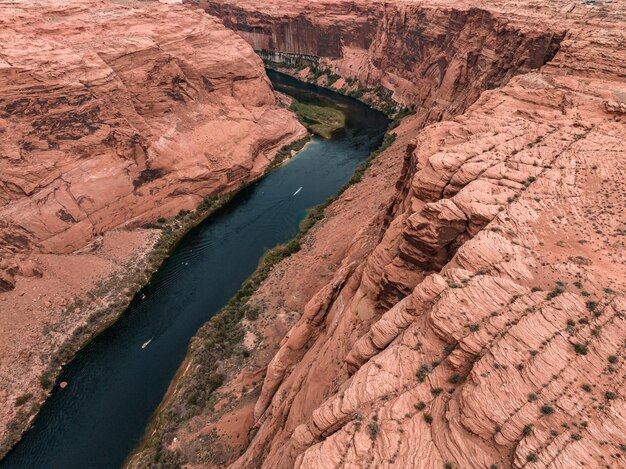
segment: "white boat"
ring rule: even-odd
[[[141,348],[144,349],[149,345],[152,340],[152,338],[150,339],[146,342],[142,344]]]
[[[292,195],[295,196],[302,190],[302,187],[301,187]]]

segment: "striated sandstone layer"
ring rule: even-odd
[[[201,0],[200,4],[209,13],[219,17],[245,39],[264,57],[284,65],[297,64],[299,58],[304,69],[296,68],[300,77],[318,82],[380,105],[414,108],[424,123],[430,123],[461,113],[486,89],[493,89],[507,82],[514,75],[538,68],[551,59],[558,50],[567,28],[559,22],[541,27],[518,14],[501,14],[497,11],[480,8],[470,2],[406,2],[312,1],[304,5],[295,1],[284,1],[261,7],[257,1]]]
[[[391,90],[395,100],[418,111],[397,128],[398,139],[358,183],[327,209],[326,218],[305,240],[303,250],[279,264],[250,302],[263,310],[256,322],[248,322],[250,355],[243,370],[232,374],[218,393],[216,407],[182,425],[169,447],[193,468],[228,464],[236,468],[376,468],[539,468],[626,467],[626,217],[626,113],[626,10],[620,2],[553,2],[347,1],[274,2],[214,0],[200,2],[267,56],[288,64],[290,57],[305,58],[342,76],[332,85],[340,88],[350,78]],[[293,72],[310,79],[310,68]]]
[[[129,298],[124,286],[144,282],[145,261],[160,232],[140,228],[148,223],[196,208],[205,198],[229,192],[264,174],[278,148],[307,134],[291,113],[280,107],[260,60],[246,42],[200,10],[151,2],[78,1],[0,1],[0,384],[0,442],[15,437],[50,383],[38,380],[66,339],[79,329],[84,330],[94,310],[107,307],[115,293],[123,296],[118,308]],[[7,426],[17,415],[21,424]]]

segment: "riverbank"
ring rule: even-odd
[[[258,351],[254,337],[253,326],[263,313],[259,307],[250,304],[250,300],[274,270],[284,260],[297,253],[310,242],[309,233],[324,220],[326,209],[340,198],[351,187],[361,181],[362,177],[378,156],[392,146],[396,138],[396,133],[387,132],[379,148],[374,151],[357,167],[347,183],[334,195],[321,204],[310,209],[305,219],[301,222],[299,232],[293,239],[268,251],[260,261],[257,269],[244,283],[241,288],[222,310],[207,322],[192,339],[188,352],[157,411],[152,419],[145,436],[137,450],[130,455],[124,467],[139,468],[181,463],[177,449],[178,434],[193,421],[196,416],[203,416],[208,408],[211,412],[222,413],[228,406],[224,406],[224,394],[229,402],[241,399],[247,400],[259,392],[261,380],[246,380],[243,395],[240,395],[241,388],[233,392],[232,380],[247,368],[252,358]],[[214,438],[214,447],[203,437],[204,451],[209,453],[209,459],[214,463],[224,463],[223,445]],[[400,122],[395,122],[389,127],[396,128]],[[224,392],[223,385],[231,389]]]
[[[0,278],[0,456],[4,455],[30,424],[50,392],[63,366],[115,320],[139,288],[146,283],[167,249],[165,237],[174,244],[187,220],[183,215],[168,230],[158,221],[195,210],[207,196],[228,193],[263,175],[281,147],[308,134],[292,113],[279,104],[259,58],[239,36],[225,29],[218,20],[184,6],[139,2],[131,8],[111,2],[76,0],[71,8],[53,3],[19,2],[3,7],[0,31],[4,63],[0,129]],[[55,18],[55,28],[48,28],[46,18]],[[160,230],[143,228],[152,221]]]
[[[334,133],[345,126],[345,116],[340,110],[327,107],[304,103],[294,100],[290,108],[299,118],[302,123],[313,133],[327,140],[331,139]]]
[[[276,170],[261,181],[240,192],[234,200],[191,232],[168,258],[150,283],[131,303],[128,314],[99,336],[64,369],[62,379],[69,384],[62,392],[56,392],[41,410],[45,425],[37,425],[5,460],[7,467],[44,464],[48,461],[71,464],[89,463],[92,467],[110,467],[121,463],[144,432],[150,416],[159,405],[184,357],[190,338],[209,317],[223,306],[255,269],[265,247],[276,246],[297,233],[297,226],[306,209],[325,200],[349,180],[355,168],[380,141],[388,121],[384,116],[355,101],[336,96],[347,106],[346,129],[335,139],[328,141],[317,138],[288,165],[279,165],[276,157]],[[241,331],[229,319],[256,315],[239,302],[230,302],[225,321],[215,321],[217,326],[205,334],[206,341],[228,339]],[[263,264],[266,268],[298,247],[293,243],[265,254]],[[210,389],[220,379],[221,369],[215,373],[202,374],[202,390]],[[190,215],[184,211],[170,220],[157,220],[158,225],[178,227]],[[108,426],[84,428],[84,422],[99,419],[105,407]],[[194,406],[203,396],[192,392],[184,404]],[[240,356],[247,354],[245,348],[238,345],[228,351]],[[290,156],[295,150],[290,146],[282,151],[280,156]],[[72,406],[72,417],[67,419],[63,417],[67,406]],[[99,445],[98,458],[93,458],[93,445]],[[198,372],[195,361],[188,373]]]
[[[0,460],[7,454],[33,422],[43,404],[54,390],[59,391],[57,380],[66,365],[97,336],[109,328],[120,319],[134,297],[151,279],[179,241],[192,229],[223,207],[239,192],[259,179],[243,181],[239,187],[226,193],[205,198],[195,210],[181,210],[175,217],[169,218],[162,217],[142,228],[106,233],[94,249],[102,252],[104,257],[117,259],[117,267],[105,278],[93,282],[93,287],[83,292],[74,292],[74,297],[57,316],[64,318],[75,318],[70,323],[74,330],[51,329],[55,337],[69,336],[56,346],[51,342],[48,362],[35,377],[40,386],[27,386],[14,400],[17,411],[12,418],[7,419],[6,431],[0,444]],[[275,155],[264,171],[265,176],[287,161],[311,139],[307,136],[289,143],[274,151]],[[124,253],[119,251],[119,242],[108,248],[110,238],[124,238],[123,245],[129,247]],[[84,271],[83,275],[88,276],[94,272]],[[93,255],[93,250],[88,250],[85,255]],[[103,269],[96,269],[96,273],[102,273]],[[87,264],[93,269],[93,262]]]

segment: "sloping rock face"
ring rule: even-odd
[[[626,100],[625,6],[614,3],[531,3],[415,2],[274,2],[220,1],[202,2],[206,10],[219,13],[257,48],[282,54],[317,55],[339,74],[378,70],[401,102],[425,107],[395,130],[399,142],[384,153],[363,180],[327,209],[327,220],[306,239],[304,249],[280,264],[251,301],[265,310],[249,330],[259,332],[249,343],[252,352],[247,368],[227,383],[220,409],[228,409],[216,420],[209,411],[182,428],[171,448],[201,468],[216,460],[199,458],[194,446],[232,447],[231,468],[363,468],[367,467],[534,468],[623,467],[626,463],[626,322],[625,228],[626,126],[622,109]],[[470,81],[463,72],[448,82],[447,69],[471,70],[472,56],[480,63]],[[250,393],[240,385],[264,372],[263,384]],[[339,67],[356,48],[361,61],[351,69]],[[404,78],[408,83],[391,88],[391,76]],[[283,338],[276,338],[276,329],[290,329]],[[507,30],[508,42],[496,40]],[[422,72],[439,62],[436,72]],[[236,437],[249,431],[247,442]]]
[[[291,113],[279,106],[261,62],[246,42],[200,10],[151,2],[118,4],[107,1],[64,1],[0,2],[0,258],[0,409],[0,437],[6,436],[5,426],[16,410],[13,401],[21,393],[40,394],[37,375],[63,338],[86,319],[86,309],[60,314],[67,305],[81,298],[96,284],[147,255],[156,235],[138,227],[198,206],[208,196],[225,193],[263,174],[278,148],[307,134]],[[116,229],[125,233],[111,234]]]
[[[260,175],[268,163],[273,148],[301,130],[287,111],[277,109],[275,98],[258,58],[242,40],[205,15],[181,7],[153,5],[141,8],[124,8],[107,2],[33,3],[29,15],[21,4],[3,6],[1,35],[3,92],[0,104],[0,122],[2,145],[0,200],[3,225],[2,253],[33,250],[67,254],[87,244],[95,235],[124,224],[135,224],[197,205],[201,197],[236,186],[243,180]]]

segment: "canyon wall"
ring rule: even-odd
[[[463,8],[442,5],[438,7],[423,2],[314,2],[303,5],[293,2],[282,2],[258,9],[255,2],[201,1],[200,5],[209,13],[220,17],[227,26],[235,30],[262,54],[275,54],[272,58],[290,64],[294,57],[302,57],[304,65],[312,57],[318,57],[311,78],[324,84],[332,74],[339,77],[330,87],[381,103],[387,101],[398,108],[410,107],[416,110],[425,123],[435,122],[463,112],[483,91],[503,85],[514,75],[537,69],[554,56],[565,33],[563,25],[556,24],[548,28],[538,28],[534,25],[470,5]],[[302,78],[310,74],[308,69],[301,71]]]
[[[200,1],[204,9],[218,15],[267,57],[278,57],[295,76],[326,80],[314,71],[319,65],[341,76],[329,85],[340,90],[354,78],[367,87],[385,86],[400,105],[417,109],[396,128],[397,141],[380,156],[363,178],[326,209],[326,217],[303,241],[301,250],[278,265],[250,301],[259,318],[245,320],[247,356],[228,369],[227,382],[215,393],[208,409],[180,424],[176,433],[167,435],[164,446],[191,467],[337,468],[350,467],[540,468],[623,467],[626,460],[625,339],[626,288],[625,248],[626,104],[625,8],[617,3],[445,2],[276,1]],[[317,56],[312,65],[292,67],[297,56]]]
[[[38,379],[70,335],[86,325],[95,309],[108,307],[116,294],[119,310],[135,288],[144,281],[145,262],[162,231],[143,228],[148,222],[165,226],[175,214],[182,220],[208,197],[230,192],[263,174],[279,148],[307,134],[291,113],[279,106],[260,60],[244,40],[201,11],[153,2],[123,2],[84,0],[73,2],[0,2],[0,260],[0,441],[15,437],[51,383]],[[21,423],[7,426],[17,415]]]

